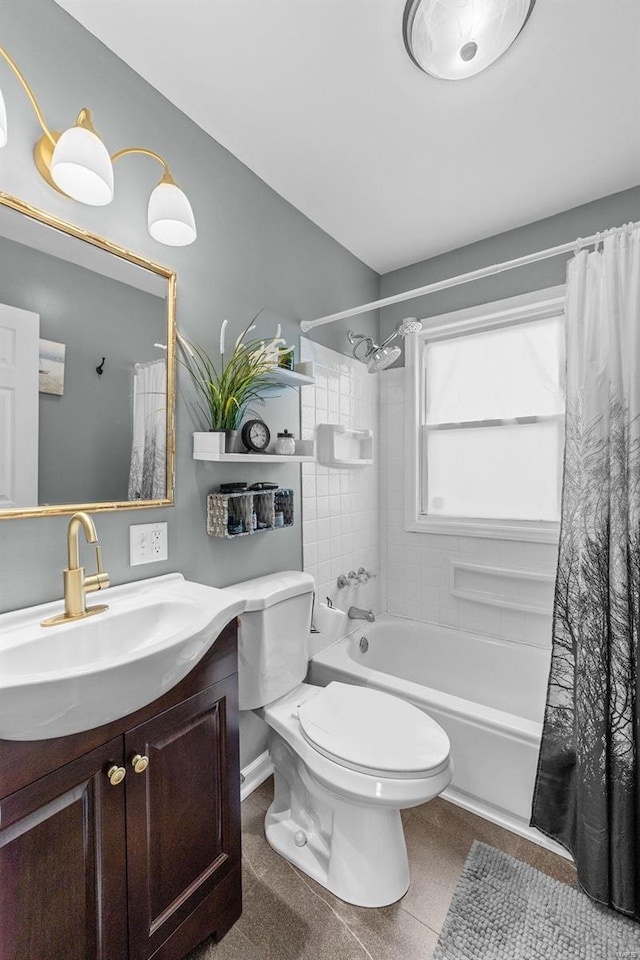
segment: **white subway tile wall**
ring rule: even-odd
[[[468,585],[481,595],[475,599],[461,598],[450,593],[452,560],[485,567],[494,567],[505,573],[510,570],[555,576],[557,544],[494,540],[482,538],[407,532],[404,528],[403,500],[405,461],[405,369],[399,368],[385,371],[376,376],[380,391],[380,432],[379,453],[381,508],[381,561],[386,590],[386,602],[389,613],[513,640],[547,646],[551,643],[552,589],[547,591],[548,612],[529,612],[498,603],[486,584],[486,573],[479,569],[474,586],[472,569],[467,571]],[[522,597],[522,582],[517,580],[518,593],[504,598],[515,602]],[[510,578],[496,575],[503,591]],[[495,602],[481,600],[483,589]]]
[[[303,569],[315,577],[318,602],[325,602],[328,596],[335,606],[346,611],[351,604],[378,612],[384,609],[383,584],[380,567],[380,496],[379,477],[380,457],[378,405],[381,376],[369,374],[365,364],[301,337],[300,360],[314,362],[315,385],[301,388],[301,439],[315,439],[317,423],[333,422],[357,429],[372,429],[374,437],[374,465],[349,469],[334,469],[315,463],[302,465]],[[376,574],[376,579],[341,589],[336,588],[337,577],[360,567]],[[315,633],[311,639],[310,657],[334,640]]]

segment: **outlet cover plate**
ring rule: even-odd
[[[154,562],[164,561],[168,559],[168,522],[157,522],[155,523],[130,525],[130,566]]]

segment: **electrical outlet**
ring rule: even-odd
[[[168,537],[167,522],[160,522],[156,523],[130,525],[130,566],[166,560],[168,559]]]

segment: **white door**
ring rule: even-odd
[[[39,315],[0,303],[0,509],[24,506],[38,505],[39,346]]]

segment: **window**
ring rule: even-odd
[[[557,530],[560,510],[564,415],[564,348],[563,297],[555,290],[489,305],[428,321],[413,348],[409,372],[415,379],[415,402],[413,444],[416,448],[412,508],[408,528],[453,533],[512,537],[519,539],[549,539]]]

